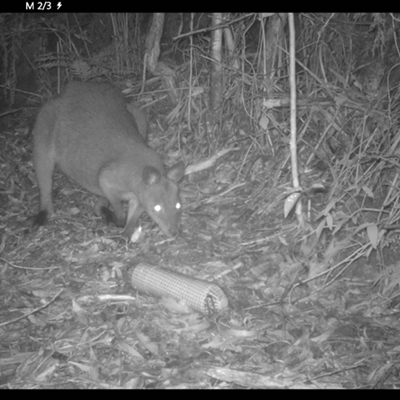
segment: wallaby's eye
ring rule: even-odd
[[[180,202],[176,203],[176,208],[178,211],[181,207],[181,204],[179,203]]]
[[[154,210],[157,212],[160,212],[162,207],[160,206],[162,205],[158,205],[158,204],[154,206]]]

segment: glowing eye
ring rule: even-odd
[[[160,212],[161,210],[161,206],[160,205],[156,205],[155,207],[154,205],[154,209],[156,212]]]
[[[176,203],[176,209],[180,209],[181,208],[181,204],[180,203]]]

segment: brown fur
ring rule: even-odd
[[[145,134],[140,135],[134,116],[126,108],[125,100],[118,90],[107,84],[72,82],[67,85],[63,93],[47,102],[40,110],[33,132],[34,138],[33,161],[40,192],[40,211],[34,222],[37,226],[45,223],[47,216],[53,214],[52,195],[52,174],[56,164],[69,177],[91,192],[109,200],[114,210],[114,220],[119,227],[125,225],[124,235],[130,237],[134,231],[137,220],[145,210],[167,236],[176,236],[179,230],[180,210],[177,206],[180,201],[177,183],[185,171],[182,163],[177,164],[166,172],[158,154],[146,145]],[[122,202],[128,202],[128,215],[123,211]],[[155,205],[160,205],[162,210],[156,211]],[[99,205],[104,205],[104,200],[100,199]]]

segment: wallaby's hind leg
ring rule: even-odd
[[[55,157],[51,149],[43,143],[35,143],[33,160],[37,182],[40,194],[40,210],[33,220],[33,226],[36,227],[46,224],[47,218],[53,214],[52,195],[52,177],[55,166]]]

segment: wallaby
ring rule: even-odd
[[[134,231],[139,217],[145,210],[167,236],[176,236],[179,231],[181,208],[178,184],[184,173],[184,164],[180,162],[166,171],[158,154],[146,144],[147,126],[143,127],[143,121],[139,121],[141,128],[140,134],[134,111],[128,112],[123,95],[112,85],[99,83],[70,82],[62,94],[53,98],[43,105],[39,112],[33,131],[34,142],[33,151],[33,163],[40,193],[40,210],[34,219],[34,226],[43,225],[53,212],[52,195],[52,176],[56,164],[70,178],[91,192],[101,196],[97,208],[101,210],[108,219],[112,219],[117,226],[125,226],[123,235],[130,238]],[[114,214],[104,207],[105,199],[113,206]],[[124,211],[123,203],[128,203],[128,212]]]

